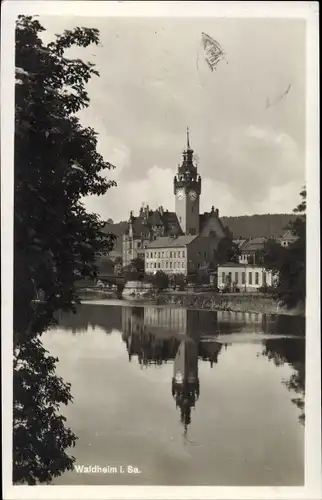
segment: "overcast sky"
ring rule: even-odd
[[[190,143],[199,157],[198,169],[202,178],[201,211],[209,211],[212,205],[219,208],[221,215],[237,215],[259,213],[290,213],[299,200],[299,192],[305,180],[305,21],[275,19],[109,18],[43,17],[39,19],[47,30],[46,39],[51,39],[55,33],[78,26],[94,27],[100,30],[101,45],[75,51],[71,54],[96,63],[100,78],[94,77],[88,85],[91,104],[81,115],[82,122],[93,127],[99,134],[99,152],[117,168],[107,174],[119,184],[100,198],[92,197],[86,201],[88,208],[116,221],[128,219],[130,210],[138,211],[143,202],[154,208],[161,205],[170,210],[174,209],[173,179],[186,141],[186,126],[190,127]],[[226,59],[219,63],[216,71],[211,72],[205,61],[205,54],[201,42],[202,31],[219,41],[226,54]],[[290,85],[291,89],[283,99],[277,100]],[[267,108],[267,99],[277,102]]]

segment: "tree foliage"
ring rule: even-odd
[[[56,36],[55,40],[45,45],[39,36],[44,30],[36,18],[19,16],[16,25],[15,153],[14,260],[14,387],[13,482],[35,484],[41,482],[50,482],[52,478],[73,467],[73,457],[67,456],[66,449],[74,445],[76,437],[65,425],[65,419],[60,413],[60,405],[72,401],[70,386],[55,374],[56,359],[47,354],[40,339],[40,334],[55,324],[55,313],[59,310],[72,311],[78,300],[74,282],[83,278],[94,279],[97,275],[96,261],[112,248],[113,236],[101,232],[104,224],[96,214],[87,214],[82,202],[83,196],[104,194],[115,183],[107,179],[103,171],[112,167],[97,151],[97,135],[92,128],[82,126],[75,113],[90,105],[85,86],[91,77],[98,74],[93,64],[66,57],[66,51],[73,46],[84,47],[99,43],[99,30],[79,27]],[[43,301],[34,302],[41,289]]]
[[[124,276],[125,281],[134,281],[139,280],[139,281],[143,280],[144,276],[144,270],[145,266],[144,259],[140,258],[141,257],[137,257],[133,259],[129,262],[131,263],[126,266],[125,266],[123,270]]]
[[[160,270],[156,272],[156,274],[150,276],[150,281],[156,289],[156,290],[161,291],[169,287],[169,278],[167,274]]]
[[[263,260],[265,267],[273,271],[278,277],[278,298],[289,308],[305,304],[306,290],[306,217],[305,213],[306,207],[306,192],[305,187],[300,194],[302,199],[300,203],[293,211],[299,215],[290,222],[288,227],[297,239],[287,247],[282,247],[278,242],[271,240],[268,241],[263,252]]]
[[[227,226],[235,239],[241,238],[242,239],[246,239],[260,237],[264,237],[269,239],[279,237],[285,232],[285,227],[289,222],[291,220],[296,220],[296,214],[255,214],[253,215],[246,215],[225,217],[225,216],[221,217],[221,220],[225,226]]]
[[[293,372],[289,378],[283,381],[284,384],[290,392],[294,394],[292,402],[300,409],[299,420],[303,425],[305,421],[305,339],[300,337],[296,339],[279,338],[281,339],[268,339],[264,340],[264,349],[262,354],[268,357],[268,359],[273,361],[276,366],[282,366],[286,363],[293,368]]]
[[[234,243],[231,238],[224,238],[219,241],[216,253],[217,264],[223,264],[227,262],[238,262],[238,258],[240,254],[240,251],[238,245]]]

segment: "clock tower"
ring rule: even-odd
[[[177,174],[174,178],[175,209],[182,231],[187,235],[199,235],[199,214],[200,204],[201,182],[201,178],[198,174],[197,169],[193,162],[193,151],[190,147],[189,136],[189,130],[187,127],[187,147],[183,153],[183,160],[181,166],[179,165]]]

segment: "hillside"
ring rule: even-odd
[[[223,224],[227,226],[233,234],[234,238],[236,239],[240,237],[247,239],[247,238],[264,237],[280,237],[285,233],[285,228],[290,221],[295,219],[297,215],[291,214],[263,214],[265,215],[260,215],[225,217],[221,217]],[[115,241],[114,248],[110,255],[111,257],[122,256],[122,237],[127,227],[127,221],[123,221],[118,223],[106,224],[104,231],[114,233],[117,237]]]
[[[267,237],[278,237],[282,236],[288,223],[296,218],[296,215],[292,214],[265,214],[260,215],[225,217],[221,217],[223,224],[227,226],[233,234],[236,239],[240,237],[244,238]]]

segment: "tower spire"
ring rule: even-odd
[[[190,150],[190,146],[189,133],[189,127],[187,127],[187,149]]]

